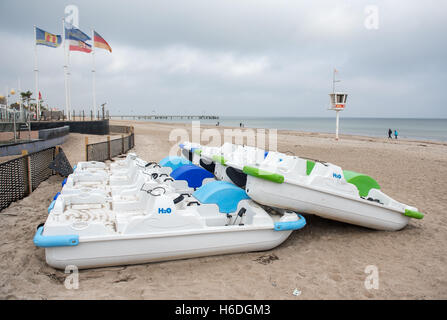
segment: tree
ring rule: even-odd
[[[22,100],[22,102],[27,102],[28,110],[30,105],[30,103],[29,105],[30,101],[31,100],[35,100],[31,98],[32,94],[33,94],[32,92],[28,90],[29,91],[23,92],[20,93]]]

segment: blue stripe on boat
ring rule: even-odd
[[[52,200],[52,201],[49,206],[48,209],[48,214],[53,210],[56,200]]]
[[[79,235],[66,235],[44,236],[42,235],[43,231],[43,226],[40,226],[37,230],[35,235],[33,241],[36,246],[45,248],[50,247],[73,246],[79,245]]]
[[[299,216],[299,220],[294,221],[280,222],[275,222],[274,225],[274,230],[277,231],[293,230],[297,230],[302,228],[306,225],[306,221],[304,217],[302,215],[298,214],[297,215]]]

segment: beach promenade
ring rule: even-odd
[[[79,274],[79,289],[66,290],[64,282],[68,274],[46,265],[44,249],[35,247],[32,240],[37,225],[45,221],[48,207],[53,197],[61,188],[62,177],[54,176],[44,182],[28,197],[12,204],[0,213],[0,299],[282,299],[447,299],[447,216],[445,212],[447,201],[447,143],[399,140],[340,135],[341,141],[335,142],[332,134],[305,133],[278,130],[278,151],[294,153],[299,156],[327,161],[346,169],[368,174],[377,180],[385,193],[399,201],[416,207],[426,215],[423,220],[412,219],[407,227],[398,232],[381,232],[306,215],[307,225],[301,230],[295,231],[285,243],[270,251],[217,256],[139,265],[82,270]],[[135,126],[135,151],[142,159],[160,161],[178,142],[167,141],[171,130],[177,128],[191,130],[191,124],[177,124],[115,120],[111,124]],[[84,161],[84,134],[71,133],[62,147],[72,166],[79,161]],[[366,276],[365,267],[375,265],[379,272],[379,289],[365,289]],[[105,140],[105,137],[88,135],[90,142]],[[293,295],[295,288],[302,292],[299,296]],[[208,126],[222,131],[224,127]]]

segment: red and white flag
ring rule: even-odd
[[[82,52],[89,53],[93,50],[92,49],[91,45],[90,45],[85,42],[78,40],[70,40],[70,44],[69,49],[71,51],[78,51]]]

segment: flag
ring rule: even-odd
[[[42,100],[42,96],[40,90],[39,93],[38,99],[41,100]]]
[[[48,46],[53,48],[57,48],[62,42],[62,38],[60,35],[56,35],[45,31],[41,29],[36,27],[36,45],[43,45]]]
[[[66,22],[65,25],[65,39],[73,40],[84,41],[91,40],[91,38],[86,34],[79,29],[70,24]]]
[[[89,53],[92,51],[92,46],[83,41],[75,40],[70,40],[69,50],[72,51],[78,51],[82,52]]]
[[[112,50],[108,43],[95,31],[94,32],[94,39],[93,41],[94,47],[102,48],[107,50],[110,52],[112,52]]]

